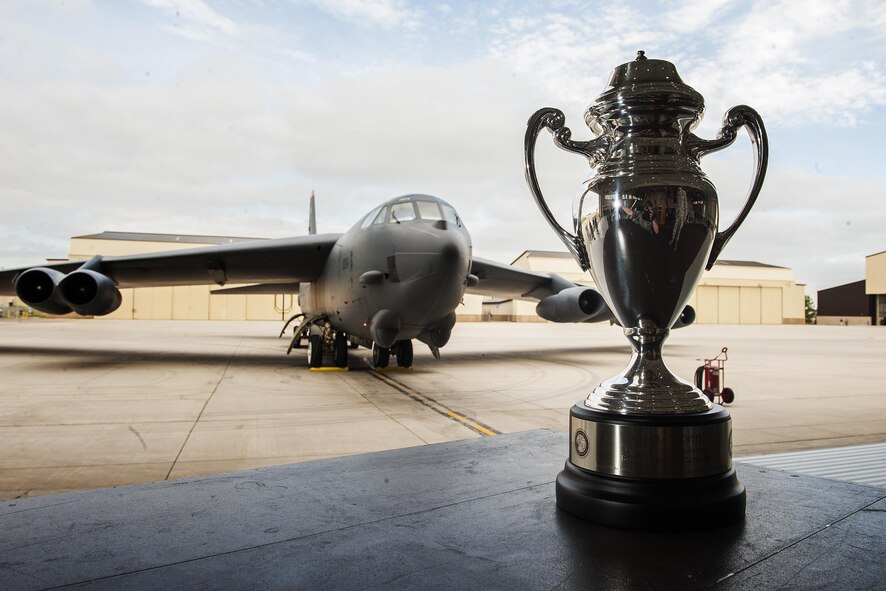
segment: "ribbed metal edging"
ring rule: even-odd
[[[773,454],[739,457],[733,458],[738,462],[787,471],[799,474],[823,477],[886,488],[886,443]]]

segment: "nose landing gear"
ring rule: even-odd
[[[411,340],[405,340],[397,343],[391,348],[382,347],[375,343],[372,346],[372,356],[373,366],[378,369],[386,368],[390,363],[390,358],[392,353],[396,356],[397,366],[403,368],[412,367],[414,355],[413,345]]]

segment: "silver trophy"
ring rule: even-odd
[[[725,115],[723,127],[714,140],[705,140],[691,133],[703,116],[703,96],[681,80],[672,62],[646,58],[641,50],[636,60],[616,67],[606,89],[586,111],[585,122],[598,137],[588,141],[574,141],[560,109],[543,108],[531,116],[525,138],[526,181],[542,213],[584,270],[590,271],[602,295],[632,345],[633,355],[625,371],[601,383],[587,398],[570,411],[570,456],[557,480],[557,506],[571,514],[611,526],[639,529],[699,529],[742,520],[745,513],[745,491],[731,464],[731,418],[726,410],[710,401],[698,388],[674,375],[662,360],[662,346],[675,322],[691,323],[695,314],[686,305],[704,270],[710,269],[755,202],[765,176],[768,151],[766,133],[758,113],[746,106],[733,107]],[[541,193],[534,165],[535,140],[543,128],[549,129],[558,148],[584,155],[596,173],[585,181],[574,207],[574,234],[559,225]],[[719,210],[716,190],[699,166],[700,157],[731,145],[740,127],[747,128],[755,148],[756,173],[748,199],[734,222],[723,232],[718,231]]]

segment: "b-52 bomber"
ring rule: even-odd
[[[440,198],[415,193],[393,199],[374,208],[344,234],[315,234],[312,208],[310,232],[307,236],[253,241],[167,252],[109,257],[96,256],[91,259],[0,271],[0,294],[18,296],[25,304],[48,314],[106,315],[121,305],[121,288],[232,283],[250,285],[217,290],[212,293],[297,293],[301,313],[289,350],[306,338],[309,366],[316,368],[329,361],[336,367],[347,367],[350,346],[370,347],[374,367],[387,367],[393,354],[399,366],[412,366],[414,338],[428,345],[435,356],[448,341],[456,319],[455,311],[465,293],[539,301],[535,311],[543,318],[555,322],[580,322],[612,320],[613,316],[599,292],[553,274],[537,273],[473,256],[470,234],[454,208]],[[695,315],[688,307],[677,327],[691,323]]]

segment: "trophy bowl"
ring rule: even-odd
[[[662,345],[678,319],[691,324],[687,304],[705,269],[709,269],[755,203],[765,176],[768,146],[762,121],[754,110],[743,105],[729,109],[716,139],[705,140],[692,133],[704,114],[703,96],[683,82],[671,62],[647,59],[641,50],[636,59],[614,69],[608,87],[586,111],[585,121],[597,137],[588,141],[574,141],[561,110],[543,107],[530,118],[524,144],[527,182],[541,212],[584,270],[589,270],[601,294],[629,340],[634,354],[625,370],[602,383],[570,410],[570,454],[557,480],[557,505],[568,513],[603,524],[625,528],[671,530],[715,527],[744,519],[746,493],[732,466],[731,418],[724,408],[711,402],[697,387],[673,374],[662,360]],[[534,148],[540,130],[549,129],[558,148],[584,155],[597,173],[585,181],[574,206],[573,234],[556,221],[542,194],[535,171]],[[756,175],[746,203],[731,226],[720,233],[717,191],[700,167],[701,156],[731,145],[740,127],[746,127],[755,147]]]

